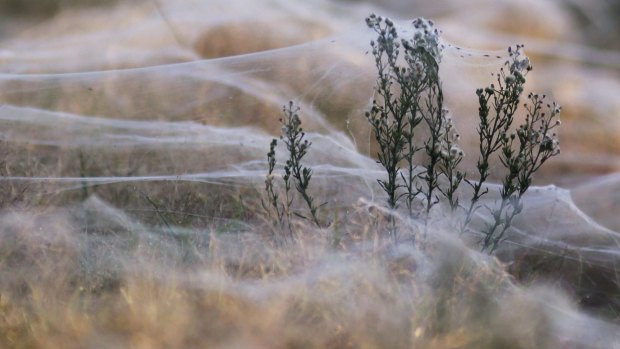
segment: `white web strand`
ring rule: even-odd
[[[384,174],[373,158],[373,138],[364,115],[372,100],[375,71],[368,45],[373,36],[361,21],[371,8],[366,5],[353,6],[318,0],[293,5],[290,1],[195,0],[186,2],[162,1],[159,11],[148,3],[118,5],[114,8],[64,14],[16,38],[0,42],[0,133],[5,171],[0,179],[1,188],[39,188],[54,208],[4,212],[0,220],[9,232],[31,223],[33,241],[77,235],[74,248],[84,253],[98,251],[94,263],[125,264],[139,270],[154,270],[164,275],[183,255],[162,236],[165,229],[136,218],[143,212],[160,213],[160,208],[143,203],[141,184],[171,200],[175,185],[210,185],[203,194],[211,200],[219,199],[210,189],[223,187],[226,191],[263,190],[269,141],[280,133],[281,106],[293,99],[301,106],[301,119],[312,146],[305,162],[311,169],[318,202],[328,201],[327,210],[381,206],[385,198],[376,181]],[[603,71],[591,74],[591,67],[565,73],[573,79],[559,88],[559,93],[575,110],[593,108],[585,121],[574,116],[562,124],[562,156],[552,159],[524,200],[525,211],[498,253],[511,264],[523,256],[566,257],[567,263],[556,274],[574,282],[574,266],[583,264],[604,275],[617,275],[620,236],[608,228],[620,229],[615,205],[620,188],[617,134],[620,124],[613,117],[620,109],[617,99],[609,97],[598,103],[602,91],[615,96],[620,86]],[[475,168],[477,107],[474,89],[488,85],[509,56],[506,50],[490,51],[468,49],[444,40],[441,73],[446,100],[463,141],[465,169]],[[187,283],[202,288],[222,287],[256,301],[328,278],[342,281],[344,293],[366,279],[388,289],[385,272],[363,262],[364,241],[346,257],[318,248],[308,253],[309,267],[271,284],[232,281],[208,270],[199,278],[187,275]],[[518,289],[508,296],[498,290],[490,296],[511,298],[492,315],[503,320],[520,304],[515,298],[523,297],[553,319],[552,335],[569,338],[574,343],[604,348],[595,337],[617,340],[616,327],[582,314],[561,300],[551,301],[544,291]],[[223,254],[233,261],[248,255],[262,262],[273,257],[252,232],[254,225],[223,213],[204,214],[221,226],[239,221],[238,236],[222,237]],[[96,237],[103,247],[93,248],[81,232],[92,224],[102,230],[115,228],[140,237],[149,244],[161,247],[164,262],[152,264],[133,260],[110,236]],[[449,252],[438,261],[405,242],[384,253],[387,261],[413,255],[420,266],[419,292],[433,298],[433,285],[443,277],[442,263],[460,264]],[[469,263],[464,268],[490,268],[484,257],[461,245],[460,240],[442,224],[449,210],[438,205],[435,237],[440,249],[455,253]],[[562,69],[543,65],[532,73],[530,89],[557,82],[545,73]],[[206,240],[209,233],[170,223],[173,231]],[[492,206],[498,197],[499,186],[491,183],[485,205]],[[489,218],[488,208],[478,210],[475,223],[480,228]],[[324,300],[338,297],[309,289],[311,299]],[[129,192],[140,198],[126,198],[110,204],[115,193]],[[54,195],[78,196],[71,203],[53,202]],[[398,21],[402,36],[409,35],[410,21]],[[277,148],[279,171],[286,158],[282,144]],[[48,237],[36,232],[59,221]],[[414,308],[420,305],[402,295],[398,301]],[[574,189],[560,189],[543,183],[572,184]],[[595,166],[611,173],[602,178],[591,168]],[[579,85],[592,76],[591,91]],[[414,229],[419,222],[403,219],[405,225]],[[356,305],[373,308],[371,298]],[[437,23],[455,21],[448,13]],[[613,207],[600,208],[601,196]],[[475,246],[478,235],[464,236]],[[32,211],[39,219],[29,223]],[[261,20],[251,20],[261,10]]]

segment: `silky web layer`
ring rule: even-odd
[[[418,266],[415,284],[401,293],[387,272],[365,258],[373,239],[359,241],[343,255],[321,245],[293,246],[287,253],[262,241],[260,196],[263,191],[269,142],[280,133],[281,106],[293,99],[301,108],[300,117],[312,145],[305,162],[313,169],[312,192],[331,222],[336,214],[353,227],[372,227],[369,216],[380,211],[386,199],[376,180],[385,174],[374,159],[377,148],[364,115],[374,96],[375,70],[369,44],[375,35],[364,26],[363,17],[382,8],[319,0],[306,2],[219,0],[174,2],[159,0],[62,13],[50,21],[0,43],[0,138],[2,142],[2,235],[5,245],[24,249],[33,256],[46,255],[37,249],[49,244],[75,257],[59,257],[61,267],[97,278],[116,273],[147,272],[163,280],[172,272],[186,288],[225,290],[250,302],[271,304],[278,296],[293,297],[303,289],[303,296],[318,303],[341,306],[351,314],[373,310],[387,324],[427,305],[418,299],[434,299],[437,285],[460,278],[447,272],[464,262],[463,273],[480,273],[486,282],[501,284],[487,298],[502,304],[497,309],[485,304],[483,310],[498,323],[509,319],[527,324],[529,314],[549,321],[549,337],[583,346],[602,347],[618,339],[615,326],[585,314],[568,300],[550,300],[549,289],[518,288],[493,261],[475,251],[481,230],[490,218],[488,210],[480,209],[474,222],[474,233],[459,237],[444,221],[450,210],[438,205],[431,221],[429,239],[436,243],[439,256],[405,242],[381,249],[377,258],[388,263],[412,260]],[[619,308],[611,294],[618,291],[620,225],[614,208],[619,196],[617,117],[620,107],[612,96],[619,91],[612,53],[601,54],[584,66],[574,66],[579,46],[566,44],[559,52],[548,52],[543,38],[529,53],[535,66],[525,89],[551,93],[564,107],[561,135],[562,154],[544,166],[524,200],[525,209],[497,253],[513,276],[525,272],[539,261],[551,261],[538,271],[578,300],[596,296]],[[446,35],[440,69],[446,103],[462,139],[463,167],[474,177],[477,149],[475,88],[487,86],[508,58],[508,50],[476,50],[463,47],[468,30],[455,16],[439,11],[437,23]],[[213,251],[213,240],[226,263],[284,264],[293,266],[273,282],[229,278],[210,265],[201,272],[178,271],[185,264],[202,266],[202,258]],[[166,236],[184,236],[195,244],[196,261],[187,262],[187,252]],[[362,284],[376,285],[372,292],[360,293],[356,305],[339,296],[360,289]],[[493,206],[499,197],[499,184],[489,184],[484,206]],[[376,309],[375,292],[392,296],[389,309]],[[515,320],[510,313],[525,304],[537,310]],[[400,36],[411,35],[411,20],[397,21]],[[403,230],[418,230],[421,222],[402,217]],[[477,294],[468,294],[464,285],[462,303],[475,305]],[[340,293],[323,292],[325,279],[336,284]],[[493,163],[493,183],[501,180],[501,165]],[[285,148],[277,147],[279,165],[285,162]],[[506,330],[498,325],[492,329],[498,333]]]

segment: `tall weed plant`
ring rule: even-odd
[[[377,72],[374,101],[365,115],[378,145],[377,161],[385,171],[385,177],[376,180],[387,196],[388,209],[397,210],[404,204],[406,211],[411,218],[421,219],[427,224],[436,205],[444,201],[458,220],[457,228],[462,233],[468,232],[475,213],[483,207],[481,200],[488,192],[487,182],[490,176],[490,163],[497,161],[504,167],[499,201],[491,207],[484,206],[491,218],[482,231],[480,246],[482,250],[491,253],[496,250],[518,214],[523,210],[523,196],[531,185],[533,175],[546,161],[560,153],[559,143],[556,129],[560,124],[559,117],[561,109],[555,102],[547,102],[547,96],[530,93],[523,104],[522,99],[526,77],[532,69],[531,61],[522,53],[523,45],[508,48],[508,58],[490,85],[476,90],[478,109],[478,151],[475,173],[466,173],[458,168],[465,156],[458,143],[461,138],[452,121],[451,113],[444,105],[443,85],[440,76],[440,65],[444,48],[439,31],[431,21],[419,17],[412,22],[413,34],[402,38],[395,23],[388,18],[372,14],[366,18],[366,25],[378,35],[370,44]],[[274,188],[275,153],[277,138],[272,141],[268,155],[269,168],[265,188],[268,199],[264,206],[279,225],[283,225],[284,218],[291,219],[292,181],[297,192],[306,204],[309,214],[303,217],[320,226],[314,199],[308,192],[312,171],[300,163],[312,144],[305,139],[298,114],[299,108],[292,103],[285,107],[281,140],[286,146],[289,156],[284,169],[283,179],[285,198],[280,200]],[[523,107],[527,117],[521,125],[515,125],[517,112]],[[390,233],[395,235],[397,230],[393,227]]]

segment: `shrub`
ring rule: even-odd
[[[499,202],[496,206],[489,208],[491,219],[482,232],[481,249],[492,253],[498,246],[515,218],[523,209],[522,198],[531,184],[533,175],[548,159],[559,154],[559,141],[554,130],[559,124],[560,107],[554,102],[546,103],[546,96],[530,93],[524,107],[527,114],[523,124],[513,127],[527,75],[532,69],[529,59],[522,54],[522,44],[508,50],[508,59],[495,77],[495,82],[476,91],[479,106],[477,180],[472,180],[458,168],[465,155],[458,144],[459,136],[454,126],[449,112],[443,105],[443,91],[439,71],[443,48],[439,32],[432,21],[420,18],[413,21],[413,37],[400,38],[393,20],[372,14],[366,19],[366,23],[378,36],[370,43],[377,71],[375,88],[376,98],[366,116],[378,145],[377,162],[385,169],[386,177],[377,181],[386,194],[388,207],[395,211],[403,200],[411,218],[422,218],[427,224],[434,205],[444,199],[455,216],[461,217],[459,225],[461,233],[466,232],[474,214],[481,207],[480,200],[489,191],[485,184],[490,175],[490,164],[495,157],[505,168]],[[276,140],[272,141],[268,156],[269,168],[266,189],[270,202],[281,222],[282,212],[290,212],[290,178],[295,179],[295,186],[309,208],[312,220],[319,226],[313,199],[307,191],[312,171],[299,163],[310,147],[301,129],[296,107],[291,102],[285,112],[282,138],[289,153],[284,176],[286,200],[280,211],[277,196],[273,191],[273,176]],[[464,205],[459,195],[465,191],[461,189],[463,182],[469,186],[471,195],[469,202]],[[418,152],[426,160],[416,164]],[[422,208],[414,208],[417,200]],[[391,234],[395,234],[394,223]]]
[[[294,214],[310,220],[320,228],[320,223],[317,216],[318,207],[314,203],[314,199],[308,191],[312,175],[312,170],[301,163],[313,143],[305,139],[305,133],[302,128],[298,112],[300,108],[291,101],[283,109],[284,118],[279,119],[282,125],[282,133],[279,139],[285,144],[288,154],[288,158],[283,168],[284,172],[283,179],[285,190],[284,203],[280,202],[279,195],[274,187],[277,139],[273,139],[270,144],[270,149],[267,155],[268,161],[268,173],[265,182],[265,189],[268,199],[268,204],[263,203],[263,207],[268,211],[270,216],[274,215],[278,225],[282,228],[284,223],[283,219],[285,215],[290,226],[290,221],[293,214],[291,207],[293,202],[291,187],[293,182],[297,192],[308,207],[310,218],[298,213]]]
[[[388,196],[388,207],[396,209],[401,198],[405,198],[410,217],[418,214],[413,209],[413,202],[417,196],[421,196],[424,202],[424,213],[427,220],[431,209],[438,201],[438,193],[447,198],[453,210],[458,207],[458,199],[454,194],[465,175],[456,169],[464,154],[456,143],[458,136],[451,122],[448,110],[443,107],[443,92],[439,74],[442,46],[439,41],[439,32],[431,21],[416,19],[413,23],[415,36],[398,40],[398,33],[391,19],[372,14],[366,20],[367,25],[378,34],[377,40],[370,42],[378,74],[375,90],[380,100],[373,100],[371,109],[366,115],[379,146],[378,161],[386,170],[388,179],[378,181]],[[419,171],[413,159],[418,151],[423,151],[428,160]],[[426,127],[427,139],[420,143],[415,136],[418,126]],[[440,176],[447,176],[449,184],[445,187],[439,187]],[[404,54],[404,59],[400,61],[401,48]]]

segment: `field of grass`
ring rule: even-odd
[[[371,4],[317,0],[293,5],[284,1],[205,0],[128,2],[84,8],[85,1],[0,1],[0,11],[16,18],[34,18],[39,24],[0,41],[0,348],[433,348],[620,348],[620,224],[616,212],[620,201],[618,100],[620,65],[617,52],[593,47],[557,30],[562,24],[587,25],[580,2],[564,7],[544,0],[528,19],[541,27],[496,27],[490,16],[524,11],[519,0],[477,11],[435,12],[448,41],[441,64],[444,94],[464,149],[463,172],[475,172],[477,156],[477,88],[486,86],[507,58],[506,49],[481,51],[465,47],[504,47],[521,38],[536,69],[529,75],[527,88],[551,94],[563,107],[560,135],[562,154],[546,163],[523,198],[524,208],[495,253],[479,252],[486,224],[492,222],[491,208],[499,202],[502,167],[496,158],[491,164],[488,191],[465,234],[458,231],[458,216],[442,201],[425,217],[410,216],[404,205],[391,212],[378,181],[387,175],[375,159],[380,148],[364,115],[372,105],[376,72],[369,44],[375,34],[363,25]],[[306,138],[313,143],[303,161],[314,172],[309,190],[317,207],[318,227],[310,218],[306,203],[297,196],[291,203],[291,218],[279,225],[264,207],[268,197],[264,192],[270,140],[281,133],[282,105],[293,99],[299,106]],[[280,178],[287,155],[282,141],[277,148],[276,190],[282,199],[286,193]],[[466,185],[458,193],[466,203],[472,192]],[[474,18],[480,26],[461,23]]]

